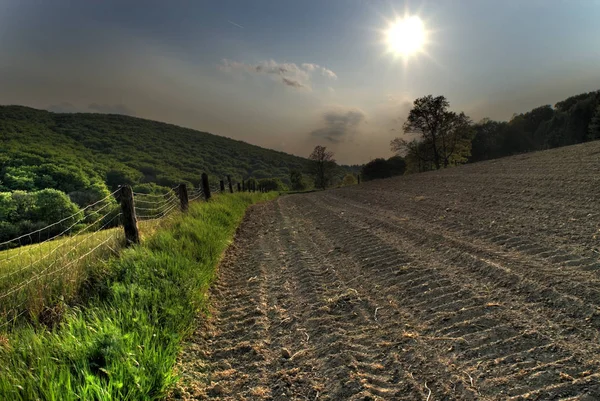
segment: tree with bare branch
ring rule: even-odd
[[[312,172],[314,177],[315,187],[322,189],[325,189],[330,184],[336,165],[333,152],[327,150],[326,146],[316,146],[309,157],[312,162]]]

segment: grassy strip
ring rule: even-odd
[[[0,251],[0,335],[25,322],[34,322],[51,323],[52,315],[65,304],[72,304],[87,300],[88,285],[94,282],[97,267],[105,260],[119,252],[125,242],[122,226],[95,232],[85,232],[62,237],[46,242]],[[150,236],[163,224],[165,219],[138,222],[138,226],[143,239]]]
[[[96,289],[98,293],[85,310],[70,309],[59,327],[51,331],[39,326],[22,328],[12,333],[9,338],[0,339],[0,399],[21,400],[145,400],[162,398],[177,379],[172,371],[183,339],[191,330],[197,311],[205,305],[206,292],[215,275],[215,269],[222,254],[228,245],[248,206],[255,202],[274,198],[276,194],[253,194],[241,193],[229,196],[217,196],[213,202],[192,204],[187,215],[176,218],[168,229],[160,230],[142,245],[125,251],[107,264],[106,280]]]

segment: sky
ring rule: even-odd
[[[60,112],[118,113],[167,122],[306,157],[317,144],[327,146],[342,164],[361,164],[378,157],[390,157],[389,141],[402,134],[402,124],[415,98],[430,94],[447,96],[452,110],[463,111],[475,121],[486,117],[502,120],[544,104],[553,104],[571,95],[600,89],[600,0],[449,0],[427,1],[333,0],[276,0],[162,1],[0,0],[0,104],[17,104]],[[392,23],[409,15],[419,17],[427,35],[421,50],[407,58],[391,51],[385,35]]]

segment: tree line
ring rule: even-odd
[[[508,121],[497,121],[487,118],[475,123],[463,112],[451,112],[449,101],[443,96],[428,95],[415,100],[402,129],[404,136],[393,139],[390,144],[390,148],[396,155],[389,159],[377,158],[361,167],[361,177],[366,180],[434,170],[523,153],[582,143],[589,141],[600,139],[600,91],[593,91],[568,98],[553,105],[543,105],[523,114],[516,114]]]

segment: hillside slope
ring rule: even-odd
[[[4,168],[48,163],[63,167],[74,166],[81,168],[88,179],[96,178],[104,181],[107,173],[112,170],[120,172],[132,182],[152,182],[165,186],[172,186],[183,181],[197,183],[202,172],[221,177],[229,174],[236,180],[252,177],[259,179],[275,177],[288,181],[290,169],[307,170],[307,159],[256,146],[240,141],[159,122],[120,115],[94,114],[61,114],[19,106],[0,106],[0,137],[3,145],[0,151],[0,165]],[[26,184],[19,185],[4,177],[4,186],[11,190],[17,189],[30,190]],[[107,184],[112,184],[110,176]]]

